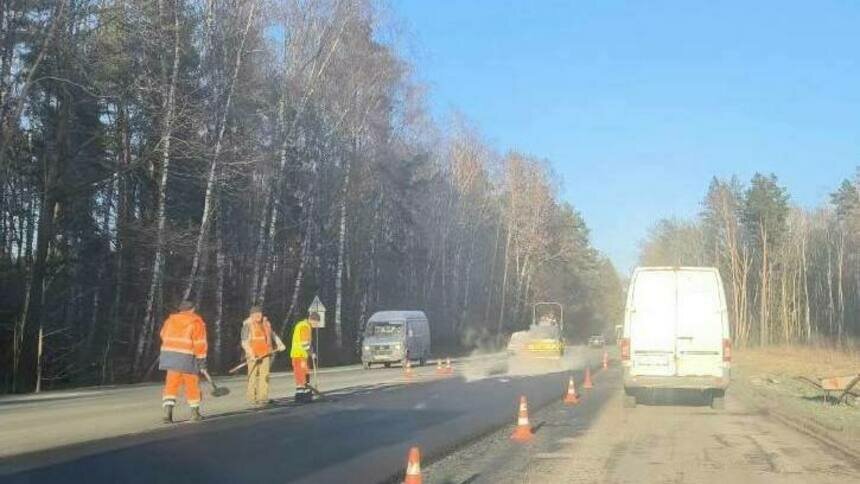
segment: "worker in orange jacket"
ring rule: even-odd
[[[263,406],[270,403],[268,396],[269,390],[269,377],[271,365],[276,351],[283,351],[285,346],[279,337],[272,329],[270,321],[263,315],[261,306],[253,306],[250,310],[249,317],[244,320],[241,332],[241,343],[245,354],[249,377],[247,391],[247,399],[256,406]]]
[[[296,389],[295,398],[297,402],[310,402],[312,398],[311,390],[308,386],[310,376],[308,370],[308,358],[314,356],[311,350],[312,336],[312,322],[318,323],[320,318],[318,313],[312,311],[307,319],[302,320],[296,323],[293,330],[292,343],[290,355],[291,357]]]
[[[178,312],[171,314],[165,321],[160,332],[162,342],[159,360],[159,369],[167,371],[163,395],[164,423],[173,422],[173,411],[179,391],[184,387],[185,396],[192,413],[192,421],[202,420],[199,409],[201,395],[198,372],[206,369],[207,341],[205,322],[195,311],[195,304],[189,301],[184,301],[180,304]]]

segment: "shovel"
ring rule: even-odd
[[[276,349],[265,354],[255,359],[255,364],[264,358],[269,357],[286,350],[286,347],[281,340],[277,335],[273,333],[274,339],[275,337]],[[233,374],[245,367],[248,366],[248,361],[246,360],[228,370],[228,374]]]
[[[212,387],[211,395],[214,397],[220,397],[224,396],[229,395],[230,391],[227,387],[221,387],[217,386],[206,369],[201,369],[200,372],[205,378]]]
[[[247,360],[240,363],[232,368],[228,370],[228,374],[233,374],[237,372],[244,367],[248,366],[248,362]],[[257,358],[256,361],[258,361],[270,356],[271,356],[276,352],[269,352]]]
[[[261,356],[256,358],[254,363],[255,365],[264,358],[272,356],[276,354],[285,350],[285,348],[277,349]],[[233,374],[237,372],[248,365],[248,361],[247,360],[238,364],[232,368],[228,370],[228,374]]]

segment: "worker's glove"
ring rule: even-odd
[[[205,358],[197,358],[196,360],[196,364],[198,371],[206,371],[207,369],[207,359]]]
[[[311,353],[311,358],[314,360],[318,359],[317,358],[317,354],[315,353]]]
[[[277,346],[276,350],[277,352],[281,352],[286,350],[286,346],[280,341],[279,340]]]
[[[246,356],[246,360],[249,365],[253,364],[255,363],[257,359],[252,355],[251,354],[247,354]]]

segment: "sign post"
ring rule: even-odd
[[[317,370],[319,354],[319,328],[325,328],[325,315],[326,309],[317,295],[316,295],[308,309],[308,314],[317,313],[320,319],[319,322],[310,321],[314,332],[313,343],[314,349],[313,353],[316,356],[312,357],[313,371],[312,375],[315,388],[319,389],[319,384],[317,374]]]

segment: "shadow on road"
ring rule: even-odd
[[[653,389],[637,393],[637,403],[652,406],[688,406],[693,407],[706,406],[710,406],[710,395],[700,390],[682,389]]]

